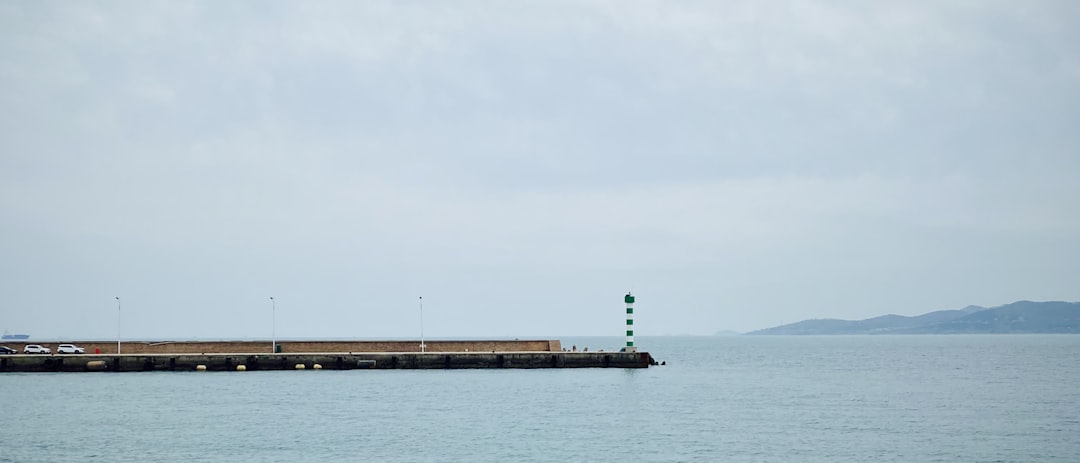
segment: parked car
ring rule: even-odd
[[[43,346],[35,344],[29,344],[24,347],[23,352],[29,354],[50,354],[51,350]]]
[[[18,352],[17,351],[6,346],[0,346],[0,354],[15,354]]]
[[[84,354],[84,349],[75,345],[71,344],[60,344],[57,348],[57,354]]]

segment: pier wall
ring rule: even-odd
[[[290,370],[415,369],[526,369],[549,368],[646,368],[655,363],[650,354],[642,352],[519,352],[395,353],[370,352],[366,353],[252,354],[187,354],[61,355],[0,355],[0,372],[127,372],[150,371],[230,371],[239,373],[240,367],[246,371],[271,370]]]
[[[121,342],[121,354],[213,354],[236,353],[273,353],[271,340],[258,341],[163,341],[159,342],[127,341]],[[358,352],[420,352],[420,341],[302,341],[280,340],[277,344],[281,353]],[[426,351],[434,353],[443,352],[559,352],[563,349],[559,340],[464,340],[460,341],[425,341]],[[58,342],[20,342],[1,343],[20,352],[26,344],[39,344],[49,348],[55,353],[58,343],[74,344],[85,349],[86,354],[116,354],[117,342],[86,341]]]

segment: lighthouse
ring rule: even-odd
[[[627,338],[625,352],[636,352],[636,347],[634,346],[633,313],[633,306],[635,299],[633,295],[628,292],[624,298],[626,305],[626,334]]]

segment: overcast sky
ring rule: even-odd
[[[45,338],[115,338],[118,296],[124,338],[270,338],[275,297],[277,337],[406,337],[419,335],[421,295],[427,337],[621,335],[624,321],[623,293],[635,291],[638,335],[709,334],[722,330],[746,331],[809,318],[856,318],[1032,300],[1080,300],[1080,1],[547,1],[433,2],[0,2],[0,329]]]

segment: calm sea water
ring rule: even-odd
[[[1080,461],[1080,336],[1041,336],[693,337],[640,338],[638,344],[668,365],[644,370],[516,370],[247,372],[92,374],[0,374],[0,462],[129,461],[342,461],[431,462],[442,461],[851,462],[1021,462]],[[565,346],[617,349],[620,338],[564,338]]]

